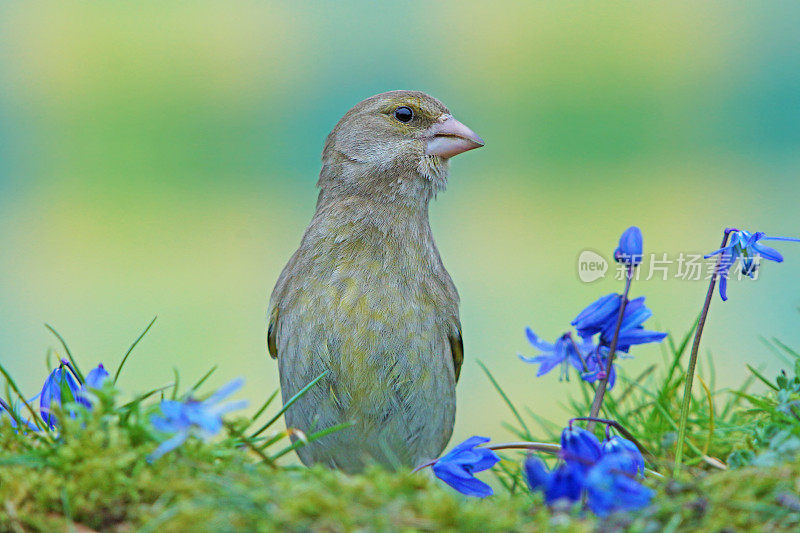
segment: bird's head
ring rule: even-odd
[[[440,101],[424,93],[416,91],[391,91],[367,98],[348,111],[328,136],[323,153],[319,185],[325,196],[364,196],[390,202],[413,203],[425,202],[446,185],[449,158],[460,153],[483,146],[483,140],[469,128],[454,118]]]

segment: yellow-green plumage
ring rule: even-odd
[[[354,473],[373,460],[388,466],[412,466],[439,455],[451,435],[455,413],[455,385],[463,358],[457,292],[439,257],[428,223],[428,202],[446,183],[447,158],[425,152],[432,125],[441,123],[450,115],[440,102],[420,92],[397,91],[366,99],[343,118],[329,136],[324,150],[317,209],[299,247],[279,277],[270,301],[268,343],[270,353],[278,359],[284,402],[325,370],[330,373],[286,412],[287,425],[310,433],[351,420],[354,425],[297,450],[304,463],[322,463]],[[398,105],[415,109],[414,122],[400,124],[391,114]]]

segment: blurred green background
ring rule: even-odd
[[[707,252],[717,247],[723,227],[733,225],[778,235],[800,236],[800,6],[772,2],[768,9],[753,3],[505,3],[339,2],[330,4],[292,3],[4,5],[0,8],[0,359],[32,396],[42,384],[46,349],[57,344],[42,323],[58,328],[85,367],[100,361],[114,368],[130,343],[154,315],[160,317],[122,376],[121,386],[132,393],[172,381],[172,367],[180,368],[185,384],[220,364],[213,386],[240,375],[248,379],[243,395],[255,406],[277,387],[276,364],[265,355],[266,304],[274,283],[314,211],[319,156],[326,134],[351,106],[371,94],[398,88],[421,89],[436,96],[486,140],[486,147],[453,159],[449,189],[432,206],[432,225],[444,260],[461,293],[466,360],[459,389],[459,410],[455,439],[478,433],[507,439],[500,422],[511,418],[475,361],[484,360],[514,400],[559,423],[564,418],[559,403],[578,389],[519,361],[516,353],[533,354],[524,337],[525,325],[553,340],[581,308],[601,295],[621,288],[611,275],[591,285],[578,281],[577,254],[588,247],[609,256],[621,231],[633,223],[642,227],[648,253]],[[787,263],[765,265],[758,280],[731,282],[729,303],[714,300],[703,348],[714,355],[721,385],[739,383],[747,373],[744,364],[765,365],[770,376],[780,365],[758,338],[775,336],[800,348],[800,246],[781,242]],[[646,294],[655,316],[648,325],[683,334],[698,313],[706,282],[670,279],[635,283],[633,295]],[[639,348],[624,367],[633,376],[659,357],[659,346]]]

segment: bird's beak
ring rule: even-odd
[[[485,142],[475,132],[448,114],[444,115],[434,124],[427,130],[426,135],[427,140],[425,152],[428,155],[436,155],[444,158],[448,158],[466,151],[483,146]]]

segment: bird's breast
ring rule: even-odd
[[[449,338],[458,327],[458,296],[431,240],[395,236],[388,232],[349,228],[341,224],[316,234],[313,227],[285,270],[274,294],[278,315],[277,348],[284,398],[289,397],[318,375],[328,372],[324,382],[287,413],[287,422],[302,428],[307,426],[328,427],[350,419],[358,421],[351,434],[327,450],[305,452],[339,465],[347,464],[351,454],[376,453],[387,446],[408,465],[438,454],[446,443],[452,429],[455,407],[455,378]]]
[[[452,294],[450,277],[445,270],[437,268],[424,245],[385,241],[376,246],[363,242],[352,242],[342,243],[329,253],[317,255],[309,265],[311,289],[307,295],[309,305],[320,305],[324,308],[334,310],[340,316],[350,316],[360,321],[372,321],[390,324],[409,323],[413,321],[428,321],[441,314],[450,314],[458,298]]]

